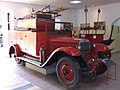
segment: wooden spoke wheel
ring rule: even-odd
[[[58,62],[56,68],[56,70],[57,76],[59,80],[65,87],[70,88],[74,87],[75,86],[79,83],[81,76],[81,69],[79,65],[75,59],[71,57],[62,57]]]

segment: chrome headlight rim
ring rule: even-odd
[[[93,45],[92,43],[92,47],[95,48],[96,46],[95,42]]]
[[[80,50],[81,48],[81,46],[79,45],[75,47]]]

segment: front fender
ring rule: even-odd
[[[55,49],[45,62],[44,64],[39,67],[44,67],[48,62],[49,64],[50,59],[56,54],[54,53],[60,52],[64,52],[68,54],[68,55],[75,56],[80,56],[81,54],[80,50],[77,49],[73,47],[62,47]]]
[[[57,48],[55,51],[55,52],[62,51],[68,54],[68,55],[75,56],[80,56],[81,54],[80,50],[77,49],[73,47],[59,47],[61,48]]]
[[[110,53],[110,48],[109,50],[108,46],[104,45],[106,44],[96,43],[96,47],[93,48],[93,52],[97,54],[98,52],[102,52],[108,54]]]

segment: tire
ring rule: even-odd
[[[24,61],[20,59],[15,57],[15,60],[17,64],[21,65],[25,65],[25,61]]]
[[[102,62],[100,63],[99,64],[99,65],[96,71],[96,74],[99,75],[105,73],[107,69],[107,66]],[[108,58],[110,57],[106,54],[101,52],[99,53],[98,54],[99,59],[103,59]]]
[[[107,69],[107,67],[104,63],[100,63],[99,66],[96,71],[96,75],[99,75],[105,73]]]
[[[111,58],[111,51],[110,51],[106,54],[108,58]]]
[[[58,62],[56,68],[56,70],[57,76],[60,82],[67,88],[72,88],[76,86],[79,82],[81,78],[81,70],[80,66],[76,60],[74,58],[70,57],[62,57]]]
[[[10,46],[9,53],[10,58],[13,56],[11,55],[15,53],[15,50],[13,46],[11,48]]]
[[[15,57],[15,60],[17,64],[21,64],[22,62],[22,60],[18,58]]]

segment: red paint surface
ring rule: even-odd
[[[103,41],[103,34],[87,34],[85,36],[86,39],[90,40],[90,44],[98,43],[102,41]],[[92,38],[95,36],[93,35],[96,35],[96,38]]]

